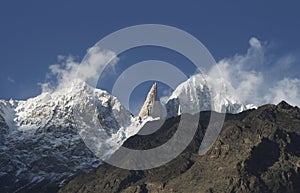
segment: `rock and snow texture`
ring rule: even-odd
[[[211,110],[222,112],[237,113],[251,107],[242,104],[218,87],[224,86],[220,80],[212,80],[206,77],[207,82],[199,75],[195,75],[177,87],[168,101],[165,107],[160,102],[157,91],[157,85],[153,84],[139,115],[142,121],[137,117],[132,117],[131,113],[113,96],[102,90],[93,88],[82,81],[71,81],[68,86],[60,88],[53,92],[46,92],[36,97],[23,101],[8,101],[0,100],[0,186],[7,192],[21,191],[24,189],[29,190],[33,187],[42,187],[47,185],[54,186],[62,183],[78,173],[86,172],[100,164],[99,158],[105,159],[120,147],[126,139],[135,134],[141,129],[144,123],[155,118],[164,118],[167,110],[169,116],[174,116],[184,113],[196,113],[200,111]]]
[[[169,117],[176,116],[182,113],[187,113],[192,114],[197,113],[201,111],[205,111],[210,110],[218,112],[237,113],[241,112],[249,108],[254,107],[250,105],[245,105],[241,102],[237,101],[232,94],[228,93],[226,87],[221,79],[213,79],[207,76],[200,74],[196,74],[178,86],[174,91],[168,100],[166,106],[167,111]]]
[[[123,107],[117,98],[102,90],[93,88],[81,81],[74,81],[66,88],[62,88],[51,93],[43,93],[35,98],[31,98],[25,101],[8,101],[0,100],[0,186],[4,188],[7,192],[11,192],[41,185],[46,186],[45,184],[59,184],[77,174],[88,171],[100,164],[100,159],[112,153],[129,137],[137,133],[142,124],[137,119],[132,117],[131,113]],[[85,143],[89,143],[89,137],[97,142],[97,149],[90,150]],[[89,133],[91,128],[94,133]],[[97,151],[97,158],[94,151]]]
[[[164,113],[163,114],[164,110],[163,105],[162,105],[158,96],[157,89],[157,84],[155,83],[150,90],[144,103],[140,111],[139,116],[140,117],[142,118],[151,117],[155,118],[160,117],[160,118],[163,117]]]

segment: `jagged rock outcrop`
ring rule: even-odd
[[[59,193],[88,192],[117,192],[130,193],[159,192],[164,193],[181,192],[192,193],[196,192],[215,193],[245,193],[276,192],[296,193],[300,192],[300,112],[299,108],[291,106],[284,102],[277,105],[265,105],[260,107],[256,110],[251,110],[245,111],[239,114],[227,114],[225,122],[221,133],[211,149],[204,156],[199,156],[197,152],[210,118],[210,112],[200,112],[199,128],[193,140],[183,153],[166,165],[153,169],[141,171],[131,171],[118,168],[105,164],[101,165],[98,169],[88,174],[79,176],[73,180],[60,190]],[[177,128],[180,121],[180,117],[175,117],[167,120],[160,130],[148,136],[141,136],[137,135],[130,138],[122,145],[132,149],[148,149],[156,147],[166,142],[173,135]],[[188,123],[185,127],[189,128]],[[192,117],[195,115],[186,115]]]
[[[162,105],[158,96],[157,89],[157,85],[158,84],[154,83],[148,94],[146,99],[140,111],[139,116],[140,118],[144,118],[150,116],[154,118],[159,117],[163,117],[163,105]]]

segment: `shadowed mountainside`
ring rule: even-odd
[[[276,105],[265,105],[255,110],[251,110],[245,111],[239,114],[227,114],[225,122],[221,133],[214,145],[205,155],[201,156],[197,154],[202,139],[210,117],[210,112],[201,112],[198,129],[194,138],[184,152],[179,155],[176,159],[165,165],[157,168],[141,171],[134,171],[117,168],[108,164],[104,164],[92,172],[77,177],[71,181],[59,191],[60,193],[87,192],[134,192],[138,193],[151,192],[207,192],[211,193],[222,192],[300,192],[300,112],[299,108],[291,106],[284,101]],[[167,141],[174,134],[181,117],[175,117],[167,120],[159,130],[151,135],[145,136],[136,135],[128,139],[123,146],[135,149],[149,149],[160,145]],[[151,127],[151,124],[158,124],[149,122],[145,127]],[[192,119],[194,115],[183,115]],[[190,126],[186,124],[186,129]]]

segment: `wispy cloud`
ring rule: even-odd
[[[274,48],[273,44],[267,42],[263,42],[254,37],[249,40],[249,47],[245,54],[238,53],[231,57],[224,58],[217,63],[229,91],[239,100],[247,104],[253,104],[257,106],[268,103],[277,103],[284,99],[293,105],[300,106],[300,78],[298,73],[300,69],[298,64],[299,58],[296,54],[273,54]],[[119,61],[114,52],[104,50],[98,47],[93,47],[87,50],[87,56],[83,62],[78,62],[76,58],[72,56],[58,56],[58,63],[50,66],[50,72],[47,76],[47,81],[41,85],[43,91],[51,91],[63,87],[67,87],[72,80],[76,79],[80,79],[94,85],[98,82],[99,72],[105,68],[107,63],[114,65]],[[209,76],[217,78],[216,67],[209,70]],[[169,92],[162,95],[161,100],[164,102],[170,94]],[[12,78],[10,81],[15,82]]]
[[[47,92],[62,88],[68,87],[70,83],[74,80],[80,79],[92,85],[96,86],[101,71],[105,68],[108,63],[112,66],[117,63],[118,59],[114,52],[110,51],[104,50],[98,47],[92,47],[87,50],[87,54],[85,58],[82,62],[78,62],[74,56],[68,56],[58,55],[58,63],[49,66],[50,71],[51,72],[47,74],[45,83],[40,83],[41,89],[42,87],[42,92]]]
[[[300,107],[300,101],[299,103],[300,97],[300,79],[294,78],[295,79],[289,78],[284,78],[284,79],[277,82],[276,82],[274,86],[268,90],[268,92],[264,97],[265,100],[271,103],[277,103],[284,99],[285,100],[290,103],[296,105]]]
[[[262,42],[254,37],[249,40],[250,46],[245,54],[237,54],[232,57],[224,59],[218,62],[218,66],[228,87],[229,92],[234,94],[240,101],[257,105],[261,105],[267,103],[277,103],[284,100],[294,105],[300,106],[300,79],[292,72],[298,69],[297,60],[297,56],[292,54],[287,54],[279,56],[272,53],[272,46],[266,42]],[[215,67],[209,71],[211,76],[215,76]]]
[[[12,83],[16,83],[15,79],[14,79],[9,76],[8,75],[7,80],[8,82]]]

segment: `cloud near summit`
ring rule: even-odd
[[[87,53],[82,62],[78,62],[75,57],[71,55],[67,56],[58,55],[58,64],[53,64],[49,66],[50,72],[46,75],[46,79],[45,83],[40,84],[42,88],[42,92],[50,92],[62,88],[68,87],[71,82],[78,79],[82,80],[88,83],[93,86],[96,86],[102,71],[106,68],[108,63],[113,70],[115,64],[118,62],[118,58],[114,52],[102,49],[97,46],[95,46],[88,49]]]
[[[217,66],[221,72],[229,92],[240,101],[246,104],[253,104],[257,106],[268,103],[278,104],[281,100],[286,100],[289,104],[300,106],[300,81],[298,73],[300,69],[298,64],[299,58],[296,54],[282,54],[284,55],[273,54],[276,47],[267,42],[263,42],[253,36],[249,41],[249,47],[244,54],[237,53],[231,57],[225,58],[219,61]],[[87,50],[86,56],[82,62],[77,62],[75,57],[71,56],[58,56],[58,64],[54,64],[49,67],[50,71],[47,75],[46,82],[41,85],[43,92],[52,91],[68,86],[71,81],[75,79],[80,79],[96,87],[101,71],[105,68],[108,62],[113,70],[119,59],[114,53],[95,46]],[[218,75],[214,74],[216,66],[208,70],[209,76],[214,77]]]
[[[234,94],[235,97],[246,104],[253,104],[258,106],[263,104],[270,103],[276,104],[285,99],[289,104],[300,106],[300,82],[299,75],[298,75],[292,71],[297,71],[298,66],[297,63],[298,59],[296,55],[291,54],[287,54],[279,56],[272,54],[274,48],[270,43],[262,42],[253,36],[249,41],[250,46],[245,54],[235,54],[234,56],[222,59],[218,62],[218,66],[223,76],[225,82],[228,87],[229,92]],[[216,69],[212,68],[209,75],[213,76]]]

